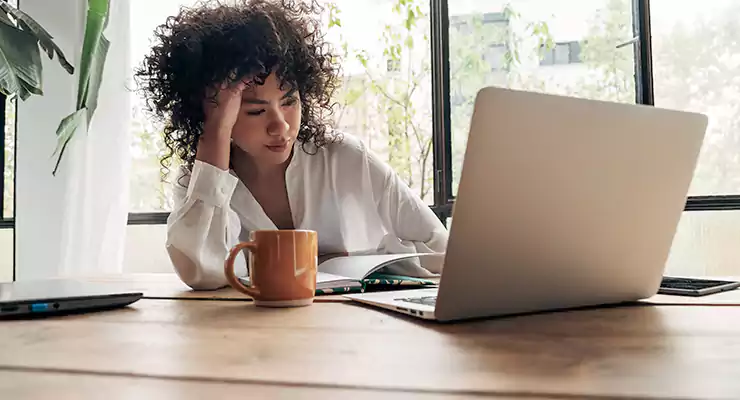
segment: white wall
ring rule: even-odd
[[[740,267],[737,261],[740,257],[740,248],[737,244],[740,236],[740,211],[694,211],[692,212],[684,212],[675,236],[670,256],[667,262],[666,275],[673,275],[740,276]]]
[[[174,270],[165,248],[166,234],[167,229],[166,225],[130,225],[127,229],[124,264],[123,265],[123,273],[173,273]]]
[[[12,281],[13,277],[13,229],[0,229],[0,282],[7,282]]]

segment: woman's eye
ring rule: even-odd
[[[283,106],[291,106],[296,104],[297,103],[297,99],[293,97],[293,98],[286,99],[286,100],[283,104]]]
[[[261,110],[247,111],[247,115],[254,116],[258,116],[262,114],[266,110]]]

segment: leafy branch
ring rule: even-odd
[[[42,66],[40,51],[40,46],[51,60],[56,56],[63,69],[70,74],[74,74],[74,68],[67,60],[61,49],[54,43],[53,38],[42,26],[26,13],[12,6],[5,0],[0,0],[0,92],[9,97],[16,95],[24,101],[32,95],[43,95]]]
[[[41,48],[51,60],[56,57],[62,68],[70,74],[75,74],[75,69],[68,61],[62,50],[56,45],[51,34],[47,31],[34,19],[22,11],[10,5],[7,0],[0,0],[0,91],[7,96],[17,95],[23,102],[33,95],[43,95],[43,69],[41,57]],[[84,40],[81,55],[75,112],[62,119],[56,131],[57,139],[57,146],[52,156],[57,158],[52,174],[56,174],[66,147],[74,134],[84,121],[88,126],[97,107],[98,93],[102,78],[103,68],[109,45],[103,33],[108,21],[109,11],[109,0],[88,0],[88,6]]]

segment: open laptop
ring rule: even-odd
[[[0,283],[0,317],[37,316],[78,312],[84,312],[104,310],[126,306],[142,298],[143,293],[135,291],[123,290],[114,285],[91,283],[65,279],[50,279],[46,280],[22,281]]]
[[[613,103],[489,87],[477,94],[450,230],[439,288],[346,295],[353,300],[427,319],[447,321],[627,302],[650,297],[657,292],[702,145],[708,122],[704,115],[643,106]]]

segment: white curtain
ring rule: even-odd
[[[56,60],[44,60],[44,96],[19,104],[18,137],[16,244],[16,272],[19,280],[45,278],[56,276],[84,276],[120,273],[122,268],[129,200],[129,189],[131,109],[130,91],[132,87],[129,54],[129,2],[112,0],[111,14],[105,34],[111,43],[108,54],[98,100],[98,106],[87,133],[78,131],[68,145],[57,175],[52,177],[54,161],[51,154],[56,142],[54,131],[61,118],[73,111],[77,88],[77,76],[65,76]],[[20,5],[43,25],[55,38],[77,69],[83,41],[87,0],[71,0],[63,2],[49,2],[45,0],[23,0]]]
[[[129,192],[131,105],[129,90],[132,86],[130,77],[128,1],[111,1],[111,15],[105,33],[111,44],[108,54],[99,95],[98,106],[87,134],[80,132],[66,157],[67,179],[67,189],[63,222],[60,271],[62,275],[92,275],[112,273],[120,273],[122,269],[129,202]]]

